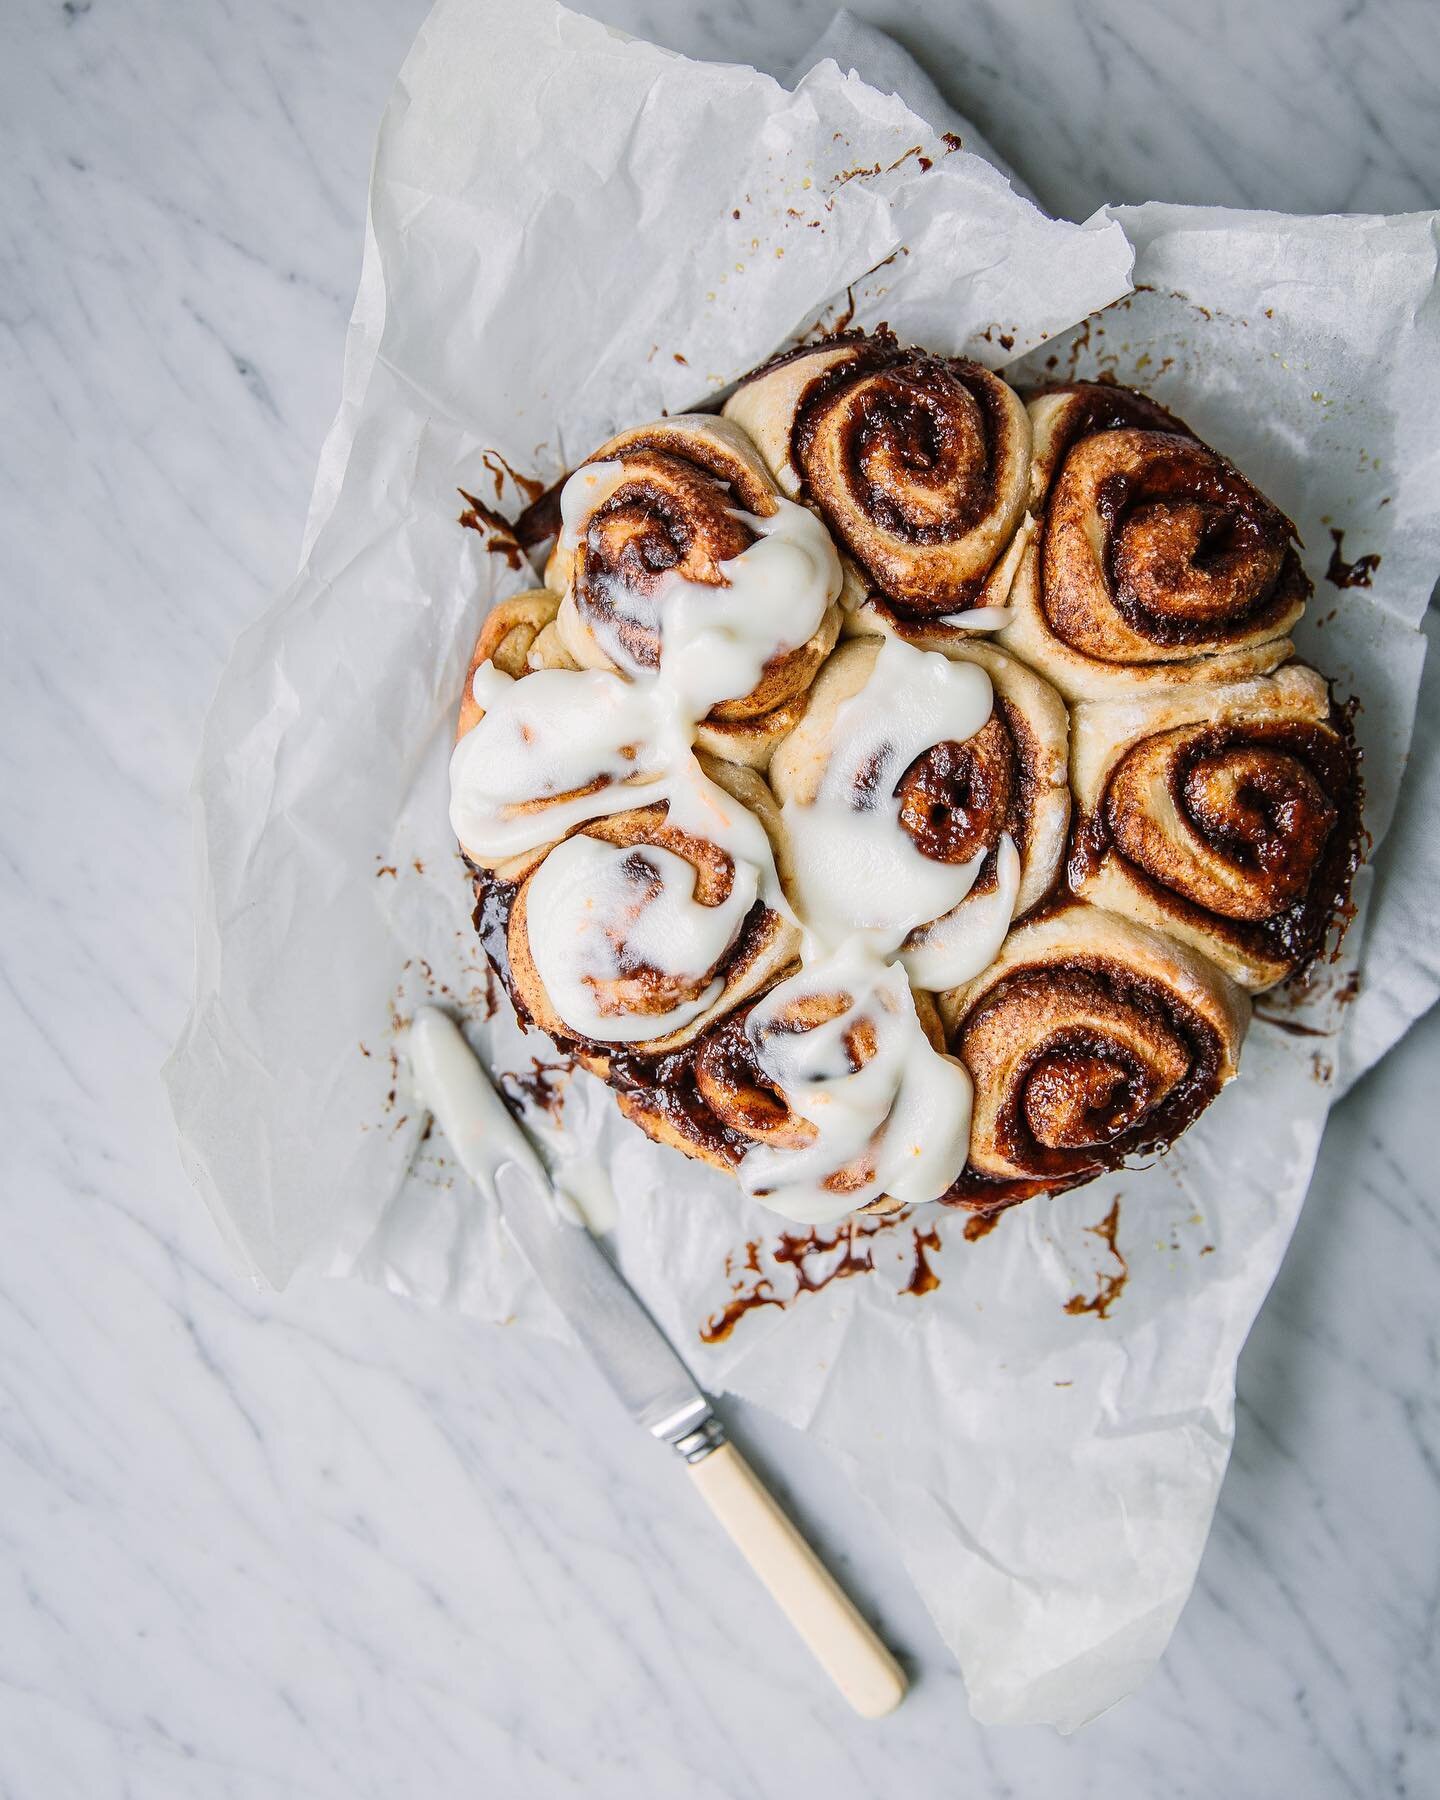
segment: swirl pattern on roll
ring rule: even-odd
[[[913,995],[899,966],[882,964],[853,945],[786,978],[745,1010],[717,1023],[687,1049],[656,1066],[624,1058],[611,1060],[623,1111],[653,1137],[735,1174],[744,1190],[789,1218],[816,1225],[858,1210],[882,1211],[935,1198],[957,1178],[965,1162],[970,1100],[970,1082],[959,1062],[944,1053],[938,1017],[927,995]]]
[[[775,741],[792,725],[809,684],[839,635],[841,570],[833,545],[820,523],[782,495],[745,435],[722,418],[686,414],[623,433],[606,443],[566,484],[562,496],[563,528],[546,570],[547,584],[562,595],[556,623],[561,642],[577,664],[643,679],[665,670],[669,689],[684,696],[697,721],[700,745],[727,759],[762,768]]]
[[[813,687],[805,719],[774,755],[770,779],[782,806],[781,874],[792,902],[807,927],[832,944],[860,931],[880,956],[899,955],[916,986],[943,990],[976,975],[992,959],[1013,919],[1028,910],[1052,884],[1060,865],[1069,813],[1066,711],[1051,688],[1003,653],[982,645],[954,649],[949,658],[922,652],[896,639],[860,639],[838,649]]]
[[[800,937],[780,898],[767,831],[776,827],[774,801],[754,772],[706,759],[660,785],[661,797],[652,804],[588,821],[524,866],[514,881],[481,883],[482,932],[488,928],[487,949],[503,945],[500,968],[518,1012],[604,1074],[613,1047],[652,1057],[674,1050],[775,981],[795,961]]]
[[[970,1073],[976,1089],[967,1170],[945,1197],[954,1204],[984,1211],[1042,1191],[1059,1191],[1173,1141],[1233,1076],[1249,1013],[1247,998],[1205,958],[1157,933],[1093,907],[1073,904],[1016,928],[992,967],[974,982],[939,998],[948,1044]]]
[[[1043,393],[1030,402],[1035,445],[1032,505],[1041,523],[1022,556],[1008,599],[1015,615],[999,639],[1073,699],[1101,698],[1203,680],[1224,681],[1269,671],[1293,648],[1285,635],[1302,613],[1311,588],[1295,551],[1293,524],[1224,458],[1153,401],[1116,385],[1081,384]]]
[[[806,1223],[939,1199],[987,1214],[1036,1193],[1057,1192],[1174,1142],[1236,1071],[1249,995],[1304,968],[1344,918],[1362,831],[1358,751],[1322,677],[1287,659],[1307,590],[1289,521],[1220,455],[1156,402],[1111,384],[1070,384],[1021,402],[997,376],[881,337],[846,337],[778,359],[740,385],[722,417],[682,416],[619,434],[558,486],[560,522],[545,587],[496,604],[474,647],[451,765],[451,821],[476,878],[476,928],[520,1015],[615,1089],[622,1112],[655,1139],[731,1173],[748,1194]]]
[[[1358,766],[1348,723],[1334,706],[1325,680],[1305,665],[1290,664],[1271,675],[1224,687],[1182,691],[1146,702],[1081,704],[1075,715],[1074,780],[1082,818],[1070,864],[1071,889],[1094,903],[1159,927],[1203,951],[1246,988],[1261,990],[1294,973],[1315,957],[1347,896],[1358,855],[1360,792]]]
[[[1003,380],[976,363],[901,347],[888,335],[845,339],[783,357],[744,382],[725,406],[725,416],[747,429],[784,491],[816,506],[865,576],[858,595],[877,594],[887,623],[934,619],[1002,603],[987,587],[1024,515],[1028,490],[1031,432],[1025,406]]]

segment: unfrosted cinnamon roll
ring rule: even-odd
[[[1035,439],[1031,504],[1041,524],[1023,554],[1008,598],[1014,617],[999,639],[1073,699],[1104,698],[1202,680],[1225,681],[1275,668],[1293,648],[1285,635],[1302,613],[1310,589],[1296,553],[1293,524],[1227,461],[1158,404],[1131,390],[1107,384],[1079,384],[1043,393],[1029,403]]]
[[[1137,924],[1085,905],[1072,904],[1015,929],[992,966],[972,983],[938,998],[948,1043],[970,1073],[975,1089],[967,1169],[945,1198],[981,1211],[1038,1192],[1075,1186],[1132,1155],[1162,1149],[1184,1130],[1234,1073],[1249,1014],[1247,998],[1201,955]]]
[[[951,659],[922,652],[895,638],[847,642],[832,656],[812,689],[804,721],[774,754],[770,780],[782,805],[781,876],[799,916],[823,942],[836,944],[858,931],[880,957],[898,955],[915,985],[939,991],[970,979],[992,959],[1011,924],[1048,890],[1060,866],[1069,814],[1066,710],[1051,688],[1013,659],[984,645],[954,650]]]
[[[667,778],[655,803],[588,821],[531,862],[504,898],[505,973],[518,1010],[559,1042],[578,1048],[604,1073],[609,1047],[626,1046],[636,1055],[655,1056],[673,1050],[774,981],[796,957],[800,937],[779,896],[768,833],[778,825],[773,798],[754,772],[707,759]]]
[[[1005,600],[994,579],[1024,515],[1028,489],[1031,433],[1026,407],[1002,379],[975,363],[900,347],[889,335],[845,339],[785,356],[748,378],[725,405],[725,416],[745,428],[786,493],[816,505],[865,574],[857,597],[874,594],[877,619],[895,628],[998,606]],[[999,623],[982,617],[977,628]]]
[[[687,414],[622,433],[604,446],[567,481],[562,496],[563,527],[546,572],[547,583],[562,595],[556,631],[576,663],[640,678],[663,673],[666,686],[697,722],[696,738],[702,749],[762,769],[776,740],[793,724],[807,687],[838,637],[842,567],[824,526],[807,510],[783,498],[745,433],[721,418]]]
[[[935,1199],[957,1178],[965,1159],[971,1087],[963,1067],[944,1053],[938,1018],[927,995],[913,995],[899,966],[880,963],[853,945],[785,979],[747,1009],[711,1026],[689,1049],[651,1069],[626,1061],[618,1069],[622,1110],[651,1136],[735,1174],[744,1190],[787,1217],[816,1225],[858,1210],[882,1211]]]
[[[1072,777],[1082,818],[1070,864],[1070,886],[1090,901],[1156,926],[1202,950],[1246,988],[1261,990],[1293,973],[1317,954],[1347,895],[1357,853],[1360,792],[1354,743],[1322,677],[1305,665],[1289,664],[1274,674],[1227,686],[1185,689],[1148,701],[1082,704],[1076,710]]]

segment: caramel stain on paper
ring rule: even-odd
[[[1366,554],[1348,562],[1344,556],[1344,531],[1332,526],[1329,533],[1334,546],[1324,578],[1338,589],[1371,588],[1373,577],[1382,560],[1379,554]]]
[[[527,504],[533,503],[545,490],[546,485],[542,479],[520,474],[497,450],[487,449],[481,453],[481,461],[490,473],[495,484],[495,496],[497,500],[502,497],[505,480],[508,479]]]
[[[1299,1021],[1259,1007],[1252,1007],[1252,1017],[1275,1027],[1288,1035],[1297,1037],[1326,1038],[1332,1036],[1333,1032],[1329,1029],[1304,1024]]]
[[[912,1223],[912,1214],[906,1210],[892,1214],[860,1217],[847,1221],[828,1233],[817,1229],[797,1233],[783,1232],[771,1243],[757,1237],[726,1257],[724,1271],[732,1297],[698,1329],[701,1341],[712,1346],[729,1338],[743,1318],[766,1306],[784,1311],[806,1294],[819,1292],[834,1282],[876,1272],[877,1240],[907,1229],[911,1240],[911,1265],[898,1295],[921,1298],[940,1287],[940,1278],[930,1259],[944,1247],[937,1224],[925,1227]],[[777,1292],[773,1277],[765,1272],[768,1263],[790,1272],[792,1284],[789,1292]]]
[[[1095,1293],[1089,1297],[1076,1293],[1065,1303],[1064,1312],[1073,1316],[1092,1314],[1103,1320],[1109,1318],[1109,1310],[1120,1296],[1128,1280],[1128,1263],[1116,1242],[1120,1216],[1120,1198],[1117,1194],[1108,1215],[1095,1225],[1086,1227],[1087,1231],[1101,1239],[1117,1266],[1112,1272],[1097,1272],[1097,1287]]]
[[[457,489],[466,505],[458,517],[458,523],[463,527],[477,531],[484,538],[486,551],[503,557],[510,568],[517,571],[523,568],[525,561],[524,552],[511,524],[475,496],[462,489]]]
[[[560,1124],[566,1087],[574,1068],[571,1061],[546,1061],[532,1056],[530,1071],[505,1071],[498,1077],[502,1094],[513,1112],[519,1114],[527,1104],[547,1114],[554,1123]]]

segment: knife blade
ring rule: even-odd
[[[445,1012],[420,1007],[409,1030],[412,1077],[468,1175],[500,1204],[504,1227],[630,1416],[683,1455],[697,1490],[809,1648],[857,1712],[873,1719],[892,1711],[906,1693],[905,1673],[731,1441],[683,1361],[588,1228],[563,1216],[537,1153],[498,1095],[458,1027]]]
[[[467,1174],[500,1204],[504,1227],[627,1411],[652,1434],[689,1454],[721,1440],[710,1405],[674,1349],[586,1226],[563,1217],[536,1151],[495,1090],[456,1024],[438,1008],[420,1007],[410,1026],[409,1051],[413,1078]]]
[[[549,1194],[537,1193],[532,1179],[514,1163],[502,1164],[496,1176],[504,1226],[627,1412],[653,1435],[679,1448],[699,1432],[694,1451],[717,1440],[718,1423],[687,1367],[586,1226],[566,1220]]]

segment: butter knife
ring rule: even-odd
[[[906,1677],[898,1664],[733,1444],[682,1360],[589,1230],[563,1216],[537,1153],[506,1107],[454,1021],[439,1008],[421,1007],[411,1024],[408,1046],[413,1080],[470,1179],[499,1202],[505,1229],[632,1419],[679,1452],[698,1491],[845,1699],[862,1717],[879,1718],[896,1708],[906,1691]]]

